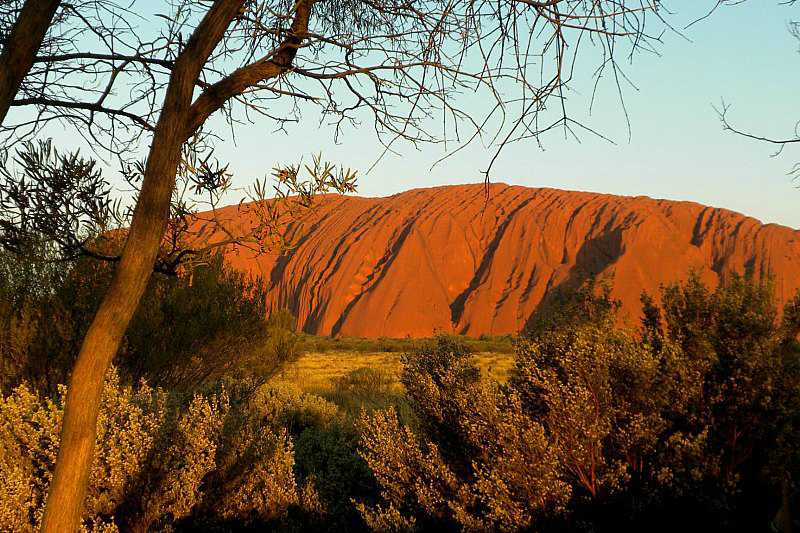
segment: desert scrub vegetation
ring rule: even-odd
[[[293,317],[285,312],[268,313],[260,280],[249,278],[228,268],[219,256],[211,256],[206,262],[179,276],[153,275],[115,361],[120,374],[132,383],[143,378],[152,384],[186,391],[212,384],[223,376],[268,377],[297,354]],[[5,391],[24,380],[35,389],[54,393],[59,384],[64,383],[86,329],[99,303],[99,296],[110,281],[112,268],[107,264],[89,260],[66,263],[54,261],[46,247],[23,256],[0,251],[0,357],[2,361],[1,385]]]
[[[376,492],[374,476],[357,452],[359,436],[348,416],[329,401],[284,384],[274,385],[252,380],[225,380],[206,392],[189,396],[142,383],[126,386],[115,368],[105,383],[96,452],[81,527],[83,531],[278,530],[365,530],[352,499],[371,500]],[[22,383],[0,400],[0,531],[38,531],[56,454],[65,388],[60,386],[59,395],[51,399]]]
[[[165,531],[190,527],[288,527],[289,515],[313,517],[324,512],[311,475],[302,486],[297,482],[293,436],[309,428],[328,429],[338,416],[335,406],[300,393],[247,382],[219,385],[215,391],[183,398],[143,383],[136,386],[123,385],[115,369],[105,383],[97,444],[82,525],[83,531]],[[64,390],[52,400],[21,384],[0,401],[0,531],[38,531],[58,445]]]
[[[297,345],[303,352],[322,353],[332,352],[349,353],[407,353],[414,350],[421,341],[416,338],[389,338],[385,337],[371,338],[349,337],[330,337],[301,334]],[[514,336],[510,335],[496,336],[482,335],[478,338],[463,336],[457,337],[474,352],[479,353],[483,352],[505,354],[512,354],[514,350]]]
[[[358,390],[361,385],[369,389],[371,379],[365,379],[371,374],[377,374],[376,379],[385,383],[381,386],[393,393],[403,393],[403,388],[400,378],[403,367],[402,359],[404,354],[396,352],[300,352],[295,359],[286,363],[270,378],[270,382],[289,383],[297,385],[304,391],[332,398],[338,396],[337,392],[343,388],[352,388],[361,398],[373,395],[365,390]],[[506,382],[514,365],[514,353],[477,352],[472,354],[475,363],[486,377],[499,382]],[[416,347],[432,339],[416,339]],[[414,353],[413,345],[406,353]]]
[[[669,530],[690,525],[692,529],[753,531],[786,525],[791,479],[797,480],[800,451],[800,360],[798,346],[798,298],[788,304],[779,320],[769,283],[739,278],[711,292],[693,275],[686,284],[665,287],[658,302],[645,295],[641,330],[628,332],[615,327],[615,306],[605,291],[598,291],[599,301],[581,295],[572,314],[576,319],[543,324],[517,344],[515,367],[507,384],[482,379],[468,348],[456,339],[441,337],[404,359],[402,381],[415,417],[404,424],[393,408],[363,414],[359,421],[361,452],[380,486],[380,500],[372,504],[358,505],[366,523],[376,530],[424,530],[435,527],[469,530]]]
[[[304,353],[309,337],[295,332],[295,319],[287,312],[268,313],[252,284],[213,260],[180,278],[154,278],[139,319],[104,387],[97,445],[81,526],[85,531],[418,530],[649,531],[683,529],[758,531],[783,525],[800,471],[800,296],[777,312],[770,283],[739,277],[712,291],[695,278],[644,298],[639,328],[620,327],[608,285],[591,283],[551,301],[552,314],[531,320],[529,331],[513,342],[513,353],[483,352],[487,345],[457,337],[356,343],[366,351]],[[69,268],[49,262],[19,262],[0,255],[2,390],[0,397],[0,531],[32,531],[38,529],[57,451],[65,390],[60,384],[92,304],[89,296],[108,278],[104,269],[80,261]]]

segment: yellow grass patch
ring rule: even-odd
[[[402,367],[400,360],[401,354],[396,352],[365,352],[327,351],[325,352],[309,352],[302,355],[295,361],[288,365],[271,380],[277,383],[290,382],[301,388],[305,392],[321,394],[331,391],[335,380],[361,368],[371,368],[383,371],[394,377],[397,392],[403,391],[399,379]],[[513,365],[513,354],[489,352],[475,353],[476,362],[484,375],[502,382],[506,380]]]

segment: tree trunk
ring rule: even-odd
[[[120,345],[122,338],[143,294],[151,274],[168,214],[168,210],[182,143],[175,134],[179,128],[164,132],[167,124],[154,138],[145,176],[126,244],[112,282],[97,312],[85,338],[71,375],[65,404],[60,446],[54,475],[50,488],[41,531],[50,532],[64,532],[75,531],[80,520],[91,467],[96,434],[96,426],[105,374]]]
[[[47,31],[60,4],[60,0],[26,0],[0,54],[0,125],[4,121],[12,102],[16,96],[23,80],[30,70]]]
[[[112,282],[86,335],[71,375],[64,411],[59,452],[42,523],[42,531],[53,533],[75,532],[80,522],[92,463],[96,432],[96,426],[105,374],[120,345],[123,336],[145,290],[152,271],[169,214],[170,201],[183,144],[194,131],[186,126],[195,83],[209,56],[222,38],[227,27],[237,14],[245,0],[217,0],[205,15],[176,61],[153,138],[141,187],[126,243]]]

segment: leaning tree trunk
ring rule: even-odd
[[[3,45],[2,53],[0,53],[0,125],[4,121],[12,102],[16,96],[23,80],[30,70],[48,29],[60,4],[60,0],[26,0],[12,29]]]
[[[85,337],[70,378],[64,411],[60,446],[54,475],[51,483],[41,531],[50,532],[75,532],[80,520],[91,467],[96,436],[96,426],[105,374],[122,341],[123,336],[143,294],[151,274],[165,225],[182,142],[174,134],[180,130],[173,122],[162,121],[164,125],[156,133],[148,161],[147,169],[126,244],[112,282]]]
[[[70,378],[64,411],[59,452],[42,523],[42,532],[61,533],[75,531],[80,523],[92,462],[96,435],[96,427],[105,374],[120,345],[124,334],[144,292],[151,274],[168,217],[171,196],[180,159],[182,145],[193,132],[187,125],[187,115],[191,105],[194,86],[210,54],[222,38],[227,27],[235,17],[245,0],[217,0],[205,15],[175,63],[158,123],[155,129],[142,184],[125,246],[113,280],[96,314],[84,340]]]

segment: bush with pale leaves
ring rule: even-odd
[[[294,474],[294,453],[292,440],[282,425],[294,419],[317,422],[337,416],[335,407],[321,400],[267,387],[219,388],[215,394],[197,395],[185,406],[163,391],[143,384],[135,387],[121,384],[116,370],[111,371],[105,385],[98,425],[98,439],[82,525],[84,531],[168,531],[185,521],[201,527],[223,520],[243,524],[281,523],[291,508],[308,503],[311,512],[318,512],[320,505],[312,483],[298,489]],[[43,397],[22,384],[0,401],[0,531],[38,531],[58,448],[65,390],[54,400]]]

